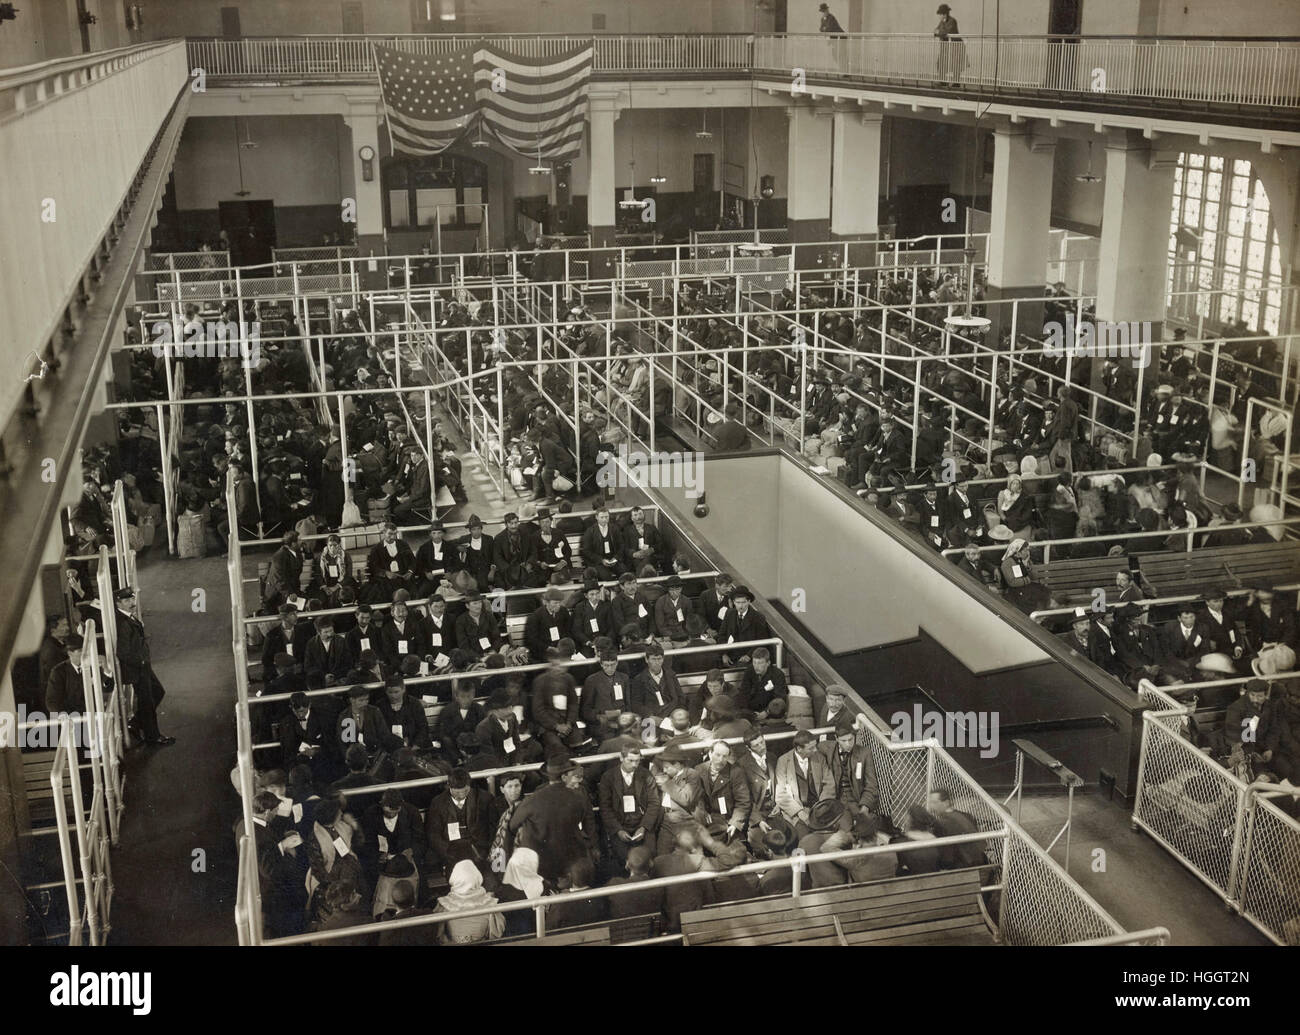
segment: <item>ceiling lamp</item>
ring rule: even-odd
[[[1089,140],[1088,147],[1088,169],[1086,173],[1075,176],[1076,181],[1090,184],[1100,182],[1102,177],[1093,173],[1093,143]]]
[[[649,179],[651,184],[662,184],[666,182],[666,177],[661,174],[654,174]]]
[[[707,126],[707,109],[702,110],[702,128],[695,133],[696,138],[703,140],[706,139],[711,139],[713,135],[709,130]]]
[[[541,152],[539,146],[537,158],[537,165],[528,168],[530,175],[549,175],[552,170],[547,166],[543,164]]]
[[[985,331],[991,326],[991,320],[985,317],[972,314],[974,289],[973,274],[973,266],[976,250],[968,246],[964,250],[967,299],[964,312],[952,314],[944,318],[944,324],[951,331],[962,333],[972,332],[977,333]]]

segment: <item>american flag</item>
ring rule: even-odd
[[[480,121],[484,131],[518,154],[552,160],[570,159],[581,151],[593,52],[589,44],[539,58],[521,57],[486,42],[437,55],[420,55],[377,44],[374,48],[394,151],[422,156],[443,152]]]
[[[436,154],[451,146],[465,131],[476,116],[474,72],[474,51],[471,46],[436,55],[421,55],[376,44],[375,51],[387,121],[395,152],[420,155]]]
[[[479,49],[475,57],[475,77],[479,101],[487,130],[507,147],[523,155],[553,160],[571,159],[581,151],[593,54],[592,45],[582,45],[560,53],[537,58],[519,57],[488,43]],[[505,89],[492,90],[494,74]]]

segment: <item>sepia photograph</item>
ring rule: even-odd
[[[277,946],[277,982],[321,975],[315,947],[351,947],[348,975],[473,988],[498,967],[454,946],[847,949],[876,987],[940,978],[932,1018],[972,1018],[977,995],[1012,978],[1049,1009],[1072,974],[1081,1018],[1160,1008],[1216,1015],[1262,1007],[1286,988],[1279,948],[1300,946],[1300,271],[1300,6],[1292,0],[155,0],[15,0],[0,10],[0,657],[0,946],[30,1006],[108,1007],[124,1017],[193,1018],[200,969],[249,980],[242,948]],[[641,958],[646,985],[607,950],[578,988],[663,988],[682,1007],[712,996]],[[707,971],[761,990],[746,955]],[[244,996],[207,993],[201,1010],[237,1019]],[[555,980],[531,966],[519,994]],[[427,946],[435,957],[362,951]]]

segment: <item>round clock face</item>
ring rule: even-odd
[[[373,159],[375,155],[374,149],[367,144],[360,149],[359,154],[363,161],[369,161]]]

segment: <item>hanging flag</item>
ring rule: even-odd
[[[417,54],[375,43],[374,50],[394,151],[420,155],[436,154],[450,147],[481,119],[484,132],[524,157],[558,160],[571,158],[581,152],[593,55],[590,42],[542,57],[523,57],[487,41],[434,55]]]
[[[475,80],[486,129],[505,146],[525,156],[559,160],[575,157],[581,150],[594,48],[589,43],[543,57],[522,57],[487,42],[476,52]]]
[[[374,43],[374,49],[387,121],[394,152],[418,155],[436,154],[445,150],[464,134],[476,117],[474,72],[475,50],[469,46],[439,54],[417,54]]]

